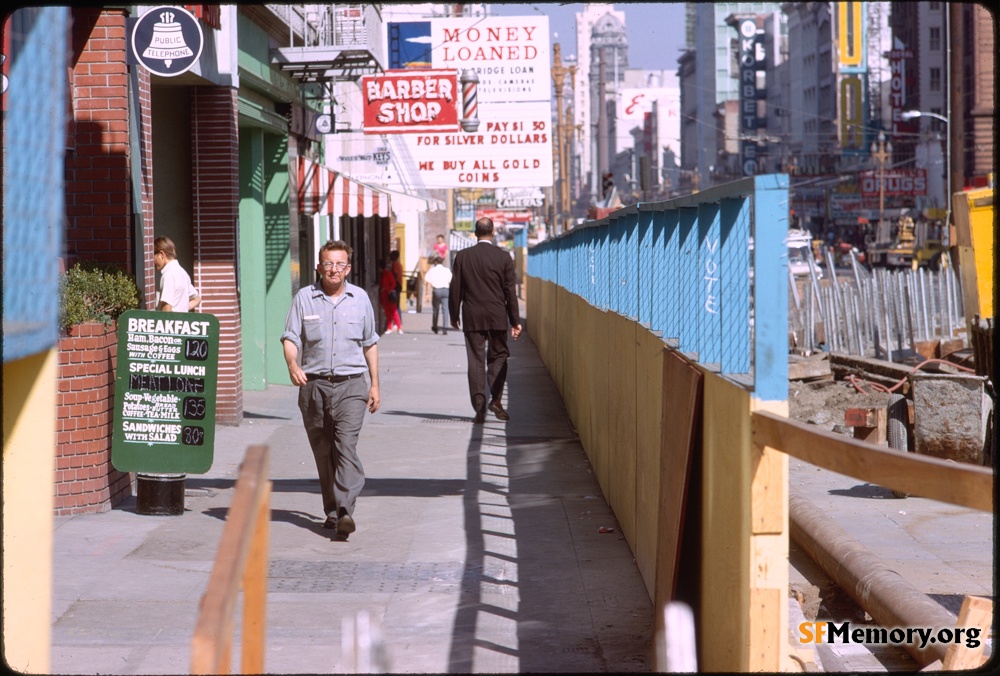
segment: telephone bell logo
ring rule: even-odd
[[[149,10],[136,21],[131,38],[131,47],[136,60],[153,74],[168,77],[174,77],[187,71],[197,63],[202,50],[204,39],[198,20],[186,10],[180,7],[161,6]]]

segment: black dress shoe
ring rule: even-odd
[[[494,413],[498,420],[505,421],[509,420],[510,418],[509,414],[505,410],[502,405],[499,401],[494,401],[489,404],[489,409]]]
[[[485,411],[481,410],[476,412],[473,422],[476,424],[481,424],[485,423],[485,415],[486,417]]]
[[[433,333],[437,334],[438,332],[438,328],[436,327],[432,327],[432,329]]]
[[[356,530],[356,525],[352,517],[346,511],[342,510],[342,512],[336,527],[338,536],[345,538]]]
[[[322,526],[323,528],[328,529],[336,529],[338,524],[338,520],[336,516],[327,516]]]

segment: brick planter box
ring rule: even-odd
[[[58,360],[57,435],[55,491],[55,511],[57,515],[105,512],[132,495],[132,475],[115,470],[111,465],[112,413],[114,398],[114,377],[117,354],[117,328],[99,323],[89,323],[71,326],[70,335],[60,338]]]

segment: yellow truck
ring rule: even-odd
[[[869,244],[866,250],[866,262],[872,267],[909,268],[928,267],[935,270],[939,267],[944,248],[942,240],[942,224],[935,222],[922,221],[915,223],[910,216],[903,216],[898,220],[895,236],[891,235],[889,231],[890,222],[886,222],[881,225],[875,242]]]
[[[954,193],[952,202],[954,225],[954,237],[952,241],[958,253],[958,271],[960,276],[969,343],[973,349],[977,375],[987,375],[994,383],[992,346],[994,313],[994,190],[992,187]]]

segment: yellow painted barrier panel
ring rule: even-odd
[[[617,517],[625,537],[635,551],[636,465],[636,341],[635,332],[638,325],[634,321],[616,313],[609,313],[611,337],[605,354],[610,367],[608,382],[608,406],[611,417],[610,424],[609,455],[611,482],[610,503]]]
[[[592,462],[602,490],[610,505],[611,485],[610,434],[611,407],[607,405],[610,382],[610,366],[606,356],[606,349],[599,352],[596,346],[608,346],[611,334],[610,323],[610,313],[593,308],[593,328],[591,333],[593,350],[592,355],[596,360],[592,362],[593,372],[590,387],[591,400],[594,404],[589,422],[594,443],[594,451]]]
[[[750,522],[751,458],[747,450],[751,445],[750,394],[742,387],[706,371],[704,381],[704,392],[701,457],[702,462],[701,583],[700,596],[702,605],[696,632],[702,637],[721,637],[711,642],[712,649],[703,651],[698,668],[703,671],[747,671],[749,667],[748,648],[751,644],[748,619],[750,610]]]
[[[994,255],[994,190],[989,188],[954,193],[953,198],[953,210],[962,280],[964,301],[967,320],[971,320],[973,312],[984,318],[994,317],[993,297]]]
[[[636,515],[635,538],[632,547],[640,571],[651,599],[655,599],[658,543],[660,477],[663,401],[663,364],[665,345],[660,337],[644,327],[638,327],[635,332],[637,345],[635,365],[637,376],[635,381],[636,401]]]

